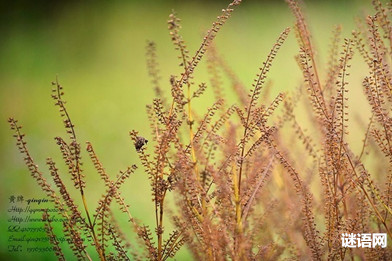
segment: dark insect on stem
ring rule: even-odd
[[[135,149],[139,152],[142,148],[145,144],[146,146],[148,142],[148,140],[143,137],[139,136],[136,139],[135,143],[134,146],[135,144]]]

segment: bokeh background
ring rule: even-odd
[[[148,138],[149,132],[145,106],[153,100],[153,91],[146,71],[145,48],[147,39],[156,42],[163,86],[168,88],[170,75],[179,73],[178,61],[167,30],[167,17],[173,8],[182,20],[182,34],[191,54],[198,48],[203,34],[223,8],[227,6],[228,1],[147,1],[58,1],[30,1],[0,2],[0,210],[0,260],[55,260],[54,254],[12,254],[7,251],[7,224],[10,194],[22,194],[26,197],[43,197],[42,193],[29,174],[16,148],[6,120],[11,116],[17,118],[24,127],[30,151],[46,176],[45,158],[53,157],[62,168],[61,157],[53,138],[57,136],[65,136],[62,123],[50,97],[51,83],[57,75],[65,90],[68,109],[76,126],[80,142],[90,141],[107,170],[112,175],[132,164],[140,165],[127,133],[134,128]],[[284,1],[245,1],[233,14],[216,39],[217,48],[246,85],[250,86],[258,68],[280,32],[293,24],[293,17]],[[305,1],[305,10],[319,53],[319,62],[325,65],[330,35],[334,25],[339,24],[343,25],[343,36],[349,36],[355,27],[354,18],[370,8],[370,1],[358,0],[347,1]],[[282,91],[290,91],[298,86],[301,74],[294,60],[298,48],[293,31],[275,61],[269,77],[274,83],[272,95]],[[133,215],[149,225],[153,219],[153,208],[147,178],[140,168],[124,186],[124,194],[130,204]],[[87,180],[87,196],[93,210],[103,188],[85,153],[84,158]],[[354,108],[365,102],[358,79],[352,83],[356,97],[351,101]],[[198,80],[208,82],[205,63],[202,62],[196,73]],[[196,104],[201,111],[210,105],[211,98],[207,97]],[[177,260],[189,260],[188,254],[185,248],[180,254]],[[227,96],[232,98],[231,89],[227,88]],[[354,66],[354,70],[364,69]]]

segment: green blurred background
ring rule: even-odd
[[[163,86],[168,87],[170,74],[179,74],[178,60],[168,34],[166,21],[173,8],[182,20],[182,34],[192,55],[200,44],[202,36],[228,1],[69,1],[65,2],[31,1],[18,1],[11,3],[3,1],[0,5],[0,149],[1,182],[0,189],[0,232],[0,260],[55,260],[54,255],[18,255],[7,253],[7,223],[10,194],[22,194],[26,197],[43,197],[42,193],[29,174],[17,150],[6,120],[11,116],[17,118],[24,127],[30,151],[46,176],[45,158],[52,157],[64,168],[54,137],[65,136],[62,123],[50,97],[51,83],[57,75],[65,90],[68,109],[76,126],[80,143],[90,140],[107,170],[113,176],[133,163],[140,165],[128,136],[130,130],[135,129],[148,138],[149,132],[145,106],[153,100],[153,91],[146,71],[145,56],[146,40],[156,41]],[[244,1],[217,36],[215,45],[246,85],[250,86],[258,68],[280,32],[293,23],[293,18],[284,1]],[[349,36],[355,26],[354,17],[370,7],[370,1],[306,1],[305,11],[319,51],[319,62],[325,65],[331,29],[337,24],[343,24],[343,36]],[[269,78],[273,80],[272,95],[282,91],[292,90],[300,84],[300,72],[294,60],[298,48],[293,31],[275,61]],[[132,213],[145,223],[151,224],[153,220],[153,208],[147,178],[140,169],[124,186],[124,194],[131,205]],[[89,203],[94,210],[103,187],[84,152],[84,159],[87,178],[87,195]],[[351,102],[354,107],[364,102],[359,78],[352,80],[354,98]],[[208,81],[205,63],[201,63],[196,73],[197,82]],[[209,105],[211,98],[207,98],[196,104],[202,112]],[[185,260],[189,258],[187,251],[183,250],[177,260]],[[362,72],[363,66],[353,66],[354,71]],[[234,97],[227,87],[227,97]],[[362,114],[369,115],[366,109]]]

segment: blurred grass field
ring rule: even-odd
[[[225,2],[158,1],[154,2],[119,1],[111,3],[100,2],[94,5],[79,3],[65,5],[40,19],[10,20],[3,31],[0,47],[0,159],[1,169],[0,206],[2,210],[0,229],[0,259],[17,260],[44,260],[43,256],[7,256],[7,216],[8,198],[13,192],[34,196],[43,196],[30,176],[16,148],[6,121],[12,115],[23,125],[30,151],[46,175],[45,158],[51,156],[63,167],[60,154],[53,138],[65,135],[61,121],[50,97],[51,83],[57,75],[65,90],[68,109],[75,124],[80,142],[90,141],[107,170],[114,175],[127,166],[135,163],[140,165],[133,150],[128,133],[133,128],[148,136],[149,132],[145,106],[153,100],[153,92],[147,75],[144,55],[146,40],[156,41],[163,86],[168,87],[170,74],[179,74],[177,55],[170,41],[166,22],[169,14],[173,8],[182,20],[182,34],[192,54],[201,42],[202,35],[225,6]],[[293,19],[290,11],[283,1],[244,1],[218,35],[216,41],[218,49],[247,86],[251,85],[253,77],[278,35],[284,28],[292,25]],[[325,64],[331,29],[337,24],[343,24],[343,36],[349,36],[355,26],[354,17],[370,6],[370,1],[349,1],[323,2],[307,2],[305,11],[319,51],[320,62]],[[293,57],[299,52],[293,31],[273,64],[269,77],[274,83],[273,94],[294,89],[298,84],[301,75]],[[134,216],[150,224],[154,215],[147,178],[140,169],[125,185],[124,190]],[[93,210],[103,188],[98,176],[93,170],[86,154],[83,154],[87,172],[87,195]],[[359,78],[350,82],[354,98],[351,102],[354,108],[364,101]],[[209,82],[203,62],[196,73],[197,82]],[[212,99],[207,98],[195,104],[202,111],[211,104]],[[227,96],[235,103],[231,90],[227,88]],[[178,260],[187,260],[185,249]],[[353,66],[354,71],[362,72],[363,68]],[[54,260],[52,254],[45,260]]]

